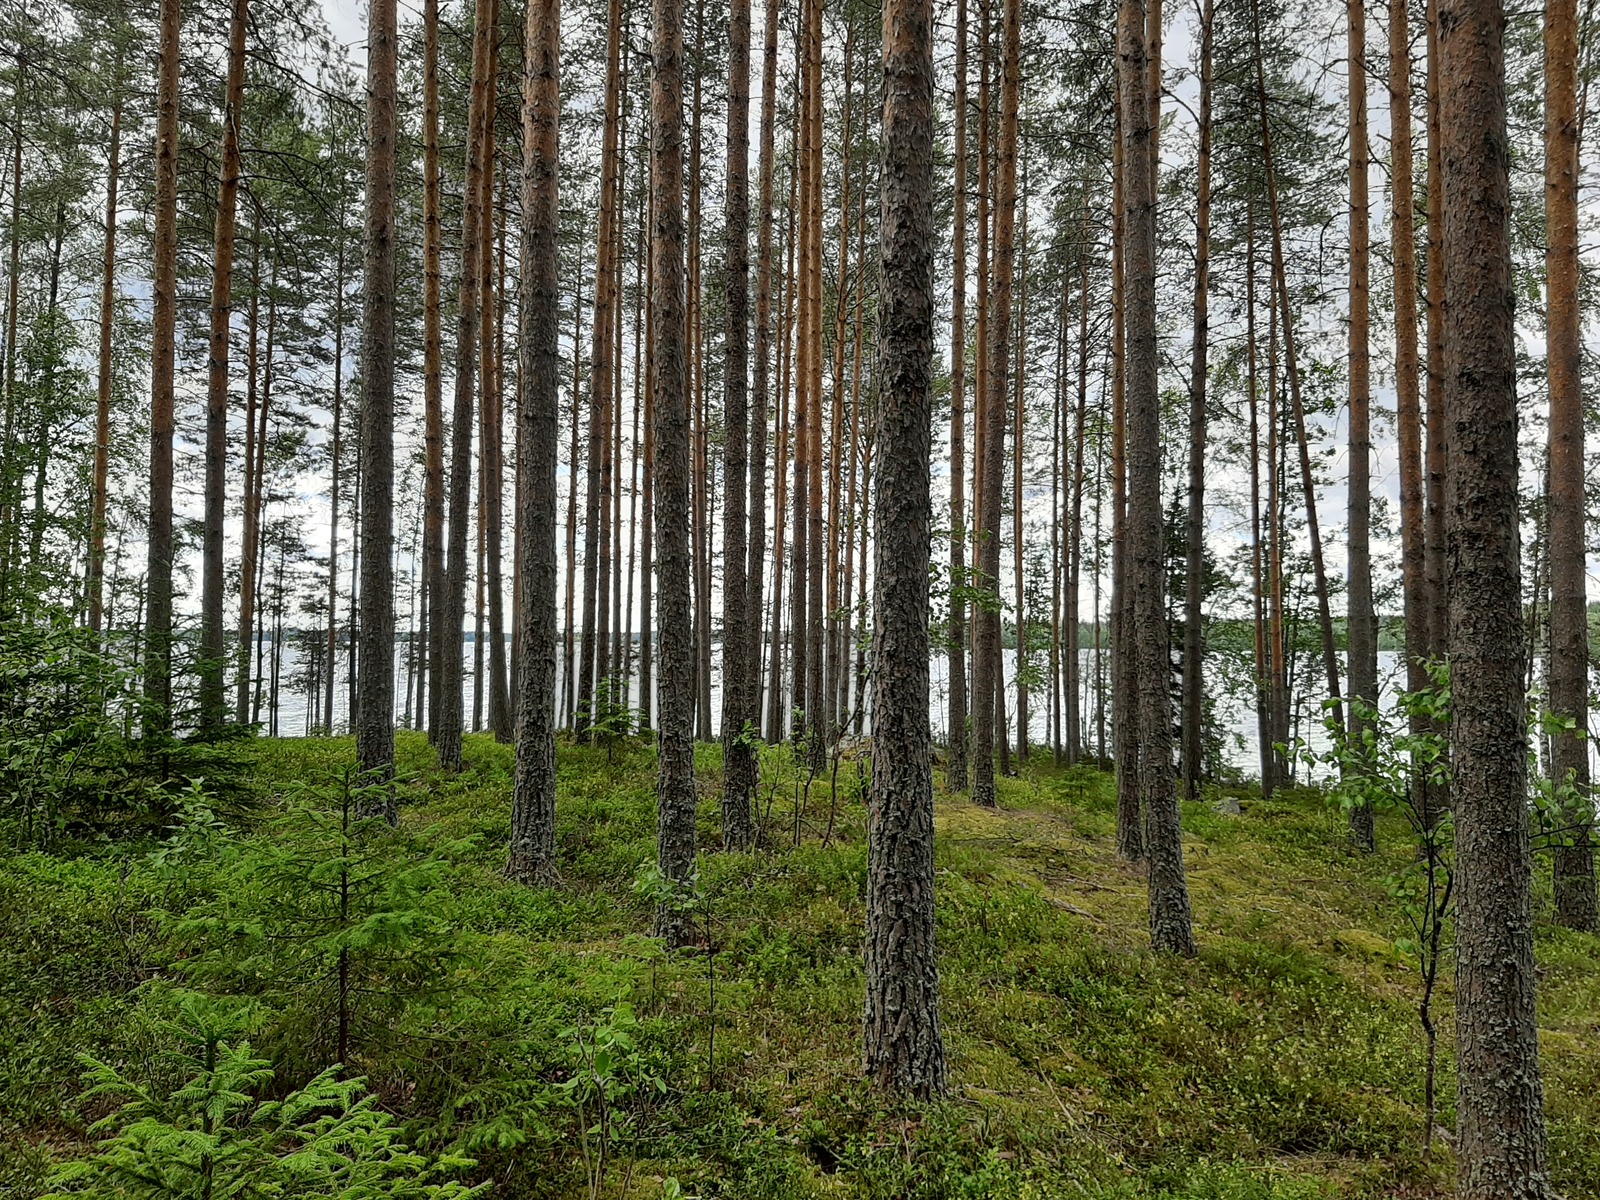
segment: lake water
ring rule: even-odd
[[[1208,683],[1227,763],[1249,775],[1257,774],[1260,761],[1253,698],[1225,677],[1214,660],[1208,664]],[[321,697],[308,709],[306,694],[287,682],[280,684],[277,731],[282,736],[297,736],[311,732],[320,719]],[[1098,731],[1097,668],[1109,688],[1109,653],[1105,664],[1097,664],[1094,648],[1081,651],[1083,742],[1090,751],[1096,749]],[[941,654],[930,662],[930,717],[935,739],[943,743],[947,734],[948,696],[948,660]],[[1326,749],[1328,740],[1313,702],[1303,703],[1294,718],[1290,735],[1303,737],[1314,750]],[[1048,693],[1030,697],[1029,743],[1038,746],[1049,744],[1050,703]],[[1379,652],[1379,675],[1382,686],[1381,706],[1392,710],[1401,663],[1397,652]],[[410,647],[402,643],[396,650],[396,721],[406,726],[405,705]],[[343,731],[347,723],[348,706],[345,659],[340,655],[334,700],[335,730]],[[466,717],[471,722],[477,691],[472,642],[463,642]],[[710,687],[713,722],[720,716],[721,694],[720,646],[713,647]],[[294,643],[285,643],[280,678],[292,682],[299,674],[299,653]],[[1014,720],[1015,650],[1003,650],[1008,689],[1008,720]],[[637,677],[630,681],[628,706],[638,708],[640,693]],[[264,700],[261,715],[263,729],[268,728],[269,712]],[[557,703],[563,693],[558,659]],[[1314,669],[1315,663],[1305,662],[1301,669]],[[1106,716],[1106,735],[1109,739],[1109,712]]]

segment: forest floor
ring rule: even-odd
[[[1424,1159],[1419,969],[1395,884],[1412,858],[1402,827],[1382,825],[1377,856],[1356,854],[1323,797],[1303,790],[1267,802],[1240,788],[1241,815],[1185,805],[1185,847],[1200,955],[1186,962],[1148,953],[1143,872],[1114,855],[1114,797],[1109,777],[1088,769],[1056,770],[1043,754],[1002,785],[998,812],[940,793],[937,816],[942,1010],[952,1092],[941,1104],[895,1108],[859,1081],[866,860],[863,765],[849,760],[807,786],[784,748],[766,750],[760,801],[765,845],[754,854],[703,853],[695,914],[701,947],[668,956],[652,936],[647,864],[655,854],[652,751],[560,746],[560,888],[527,890],[504,880],[512,754],[484,737],[469,737],[465,773],[438,778],[422,737],[401,735],[402,829],[348,855],[340,838],[350,740],[263,741],[247,749],[248,815],[225,823],[196,797],[175,840],[60,842],[51,853],[15,850],[0,865],[0,1196],[38,1196],[51,1164],[89,1152],[89,1125],[116,1105],[81,1097],[79,1053],[156,1080],[180,989],[240,1000],[255,1051],[276,1063],[280,1093],[337,1060],[336,946],[351,963],[349,1060],[422,1151],[464,1150],[478,1162],[464,1174],[506,1197],[1159,1197],[1249,1200],[1448,1195],[1454,1098],[1449,968],[1439,990],[1441,1132]],[[1554,1177],[1566,1200],[1600,1199],[1600,941],[1539,923],[1540,1017]],[[700,746],[702,846],[715,848],[721,751]],[[1537,902],[1548,913],[1548,866]]]

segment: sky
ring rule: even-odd
[[[353,60],[359,62],[363,59],[362,51],[365,35],[366,16],[365,5],[355,0],[321,0],[322,9],[336,39],[347,47]]]

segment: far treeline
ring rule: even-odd
[[[363,73],[311,0],[8,0],[3,9],[3,427],[0,439],[0,618],[23,667],[0,680],[0,702],[37,717],[18,680],[65,649],[115,664],[125,682],[95,701],[166,787],[179,788],[187,756],[248,731],[354,733],[361,816],[396,823],[395,727],[424,728],[445,774],[461,771],[464,732],[485,728],[516,749],[509,876],[558,887],[556,743],[645,734],[658,764],[660,936],[681,946],[694,934],[673,894],[696,876],[696,742],[722,741],[721,849],[753,847],[760,743],[787,743],[811,771],[870,754],[864,1072],[890,1094],[927,1099],[947,1089],[935,943],[934,782],[994,807],[997,780],[1038,755],[1115,770],[1119,854],[1147,866],[1150,946],[1161,955],[1196,954],[1180,814],[1250,765],[1264,794],[1313,777],[1345,806],[1353,847],[1373,850],[1381,812],[1401,812],[1455,928],[1461,1196],[1550,1197],[1537,1040],[1532,920],[1536,849],[1550,852],[1555,919],[1576,931],[1598,925],[1590,754],[1585,318],[1580,157],[1597,31],[1570,0],[1509,20],[1501,0],[1203,0],[1163,11],[1162,1],[857,0],[652,0],[429,0],[402,26],[395,0],[370,0]]]

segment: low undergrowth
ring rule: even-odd
[[[1115,857],[1113,796],[1106,776],[1036,761],[1003,785],[998,812],[941,794],[937,818],[943,1013],[953,1089],[946,1101],[913,1109],[889,1104],[858,1081],[865,881],[864,762],[805,780],[783,748],[765,751],[760,798],[764,845],[754,854],[715,853],[720,753],[701,747],[703,853],[693,915],[699,946],[670,956],[651,935],[651,900],[639,884],[656,846],[650,749],[560,747],[560,887],[533,891],[503,880],[510,802],[510,750],[474,736],[460,778],[437,778],[424,739],[401,736],[403,819],[397,832],[349,824],[348,740],[263,741],[245,750],[260,807],[224,817],[194,788],[166,838],[66,843],[7,856],[0,881],[0,1195],[37,1197],[63,1163],[90,1160],[126,1097],[87,1089],[84,1054],[125,1082],[168,1097],[183,1085],[170,1065],[188,1013],[226,1010],[234,1038],[265,1064],[254,1101],[272,1102],[351,1079],[397,1145],[449,1178],[504,1197],[1157,1197],[1246,1200],[1447,1195],[1454,1066],[1445,1053],[1439,1142],[1421,1157],[1422,1042],[1415,1015],[1417,972],[1384,882],[1409,853],[1397,824],[1370,858],[1347,845],[1342,818],[1312,791],[1245,800],[1242,816],[1189,805],[1185,845],[1201,953],[1194,961],[1159,960],[1145,950],[1143,874]],[[1569,1200],[1600,1196],[1600,939],[1540,927],[1541,1013],[1555,1178]]]

